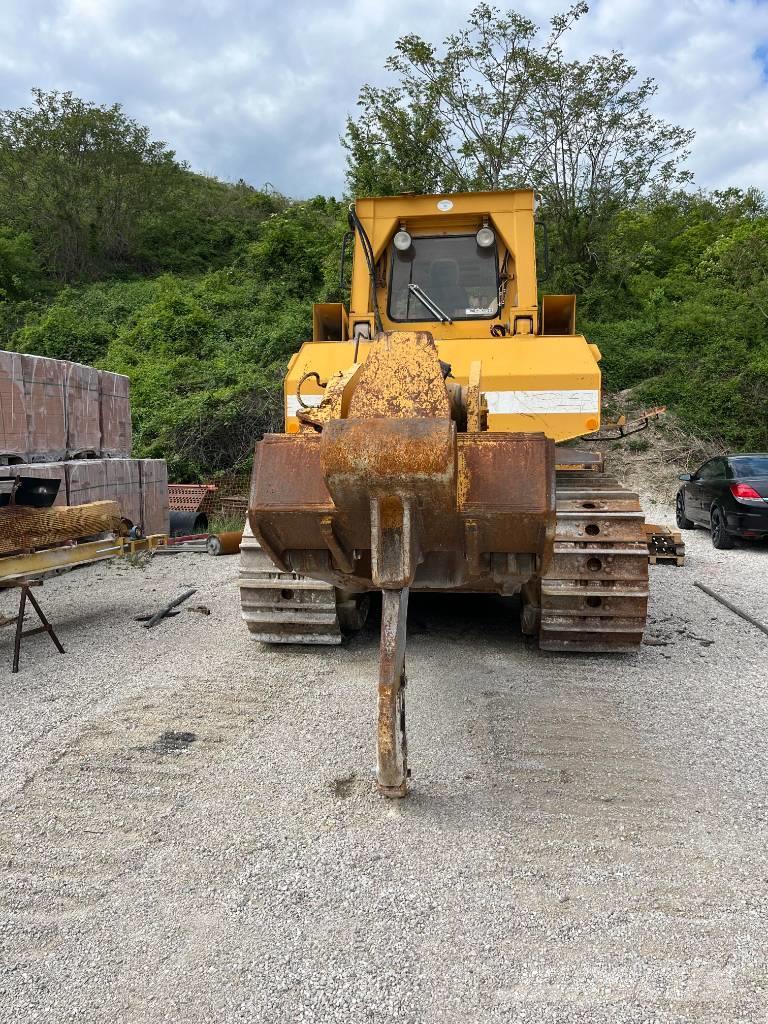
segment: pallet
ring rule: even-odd
[[[221,515],[228,520],[240,519],[244,522],[248,509],[249,500],[247,496],[235,495],[220,498]]]
[[[685,545],[680,532],[662,525],[645,523],[644,528],[648,550],[649,564],[674,564],[679,567],[685,564]]]
[[[685,554],[672,553],[655,554],[649,552],[649,564],[653,565],[666,563],[673,564],[679,567],[684,565],[685,559]]]

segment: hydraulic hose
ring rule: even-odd
[[[373,249],[369,237],[356,212],[355,204],[351,203],[349,209],[350,224],[359,235],[370,277],[372,300],[375,324],[377,331],[383,331],[376,293],[375,262]]]

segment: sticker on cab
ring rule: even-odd
[[[440,211],[445,212],[450,211],[453,207],[453,202],[448,199],[443,199],[437,202],[437,207]]]

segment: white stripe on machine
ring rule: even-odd
[[[490,414],[521,414],[574,413],[578,414],[595,413],[599,411],[600,393],[596,390],[517,390],[515,391],[494,391],[484,392]]]
[[[301,407],[298,398],[294,395],[286,397],[287,417],[295,417],[298,411]],[[324,396],[317,394],[305,394],[301,396],[306,406],[316,407],[319,406]]]
[[[599,411],[599,392],[594,390],[520,390],[518,391],[492,391],[484,392],[490,414],[517,414],[572,413],[580,414],[595,413]],[[286,397],[287,416],[295,417],[300,407],[298,398],[294,395]],[[301,397],[307,406],[316,407],[320,405],[323,396],[318,394],[306,394]]]

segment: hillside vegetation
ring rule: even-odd
[[[539,50],[534,47],[535,25],[480,5],[465,30],[446,41],[451,60],[415,36],[400,41],[390,69],[401,78],[396,91],[362,89],[359,117],[347,126],[348,178],[351,194],[516,186],[535,180],[544,200],[539,216],[549,224],[553,271],[545,291],[576,291],[580,329],[601,347],[606,390],[633,389],[637,403],[668,404],[683,424],[732,448],[768,449],[768,207],[761,192],[748,188],[709,193],[695,190],[682,167],[689,133],[644,117],[652,83],[633,84],[634,72],[618,54],[579,66],[564,62],[557,41],[585,6],[577,3]],[[96,364],[131,376],[137,456],[166,456],[174,479],[194,479],[248,467],[254,439],[281,423],[280,385],[288,357],[310,333],[312,301],[339,300],[338,261],[348,202],[322,197],[300,203],[241,182],[232,185],[196,174],[117,106],[101,107],[67,94],[35,92],[30,107],[0,113],[0,347]],[[502,101],[459,86],[467,69],[499,57],[493,47],[502,48],[511,69],[537,85],[536,109],[518,112],[516,133],[500,136],[494,119],[506,114]],[[471,123],[484,127],[478,139],[451,138],[448,129],[461,97],[474,96]],[[601,158],[611,174],[584,176],[580,162],[596,132],[610,141]],[[546,126],[570,102],[569,124],[548,138]],[[530,141],[546,136],[532,162]]]

